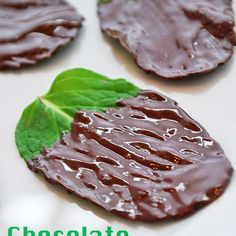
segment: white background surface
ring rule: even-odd
[[[0,165],[0,235],[5,236],[9,226],[27,226],[36,231],[42,229],[56,230],[57,229],[68,230],[72,229],[79,230],[82,226],[86,226],[90,229],[98,229],[103,230],[110,224],[115,230],[124,229],[129,230],[129,236],[236,236],[236,190],[235,175],[225,194],[217,201],[188,218],[179,221],[164,223],[145,224],[140,222],[133,223],[107,213],[91,204],[80,199],[69,195],[60,190],[46,183],[40,178],[29,171],[24,162],[18,154],[14,141],[14,130],[24,108],[39,95],[44,94],[49,88],[56,75],[66,69],[77,67],[89,68],[112,77],[123,77],[128,79],[143,88],[155,89],[177,100],[184,109],[194,118],[199,121],[222,146],[236,170],[236,105],[236,60],[235,56],[229,63],[210,75],[197,77],[176,82],[163,80],[155,76],[144,74],[134,63],[131,56],[118,44],[104,36],[100,32],[98,19],[96,13],[96,0],[71,0],[72,3],[86,19],[79,38],[66,48],[58,53],[54,58],[35,67],[29,68],[14,72],[8,72],[0,73]]]

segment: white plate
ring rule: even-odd
[[[58,189],[43,182],[40,178],[29,171],[17,151],[14,141],[14,135],[15,127],[24,108],[38,95],[44,94],[49,88],[56,75],[66,69],[77,67],[89,68],[112,77],[123,77],[128,79],[141,87],[157,90],[177,100],[186,111],[203,125],[216,140],[220,142],[232,164],[236,169],[236,149],[235,145],[236,139],[236,63],[235,56],[229,63],[210,75],[198,77],[193,79],[174,82],[159,79],[155,76],[144,74],[134,63],[131,56],[117,44],[103,36],[99,28],[98,18],[96,14],[96,0],[70,0],[72,4],[78,8],[80,13],[87,19],[78,39],[52,59],[37,66],[19,71],[0,73],[0,148],[1,152],[0,173],[0,235],[5,236],[9,226],[27,226],[36,231],[42,229],[48,229],[52,231],[58,229],[68,230],[73,229],[79,230],[82,226],[86,226],[90,229],[98,229],[103,230],[110,225],[116,230],[123,229],[128,230],[130,236],[166,236],[210,236],[236,236],[235,216],[236,212],[236,185],[234,176],[229,187],[223,196],[212,204],[199,211],[192,216],[183,220],[165,223],[144,224],[139,222],[133,223],[107,213],[91,204],[80,199],[69,195]]]

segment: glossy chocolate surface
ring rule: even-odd
[[[210,137],[206,130],[197,122],[189,117],[174,101],[153,91],[140,91],[139,96],[125,100],[118,101],[119,108],[108,110],[104,113],[89,111],[81,111],[76,114],[72,127],[71,133],[65,133],[61,141],[50,148],[45,149],[43,155],[27,163],[29,168],[36,172],[42,173],[50,183],[59,185],[83,198],[88,199],[107,210],[132,220],[156,221],[180,217],[190,214],[198,207],[211,202],[222,194],[230,180],[233,170],[222,149],[218,143]]]
[[[101,22],[101,27],[104,32],[110,36],[119,40],[126,49],[133,54],[139,67],[148,72],[153,72],[162,77],[175,79],[184,77],[189,75],[210,72],[231,58],[233,51],[233,46],[236,42],[234,28],[234,16],[232,6],[232,0],[203,0],[199,1],[193,0],[149,0],[113,0],[104,4],[99,4],[99,14]]]
[[[33,65],[42,60],[51,57],[54,52],[75,38],[81,25],[83,18],[77,13],[73,7],[69,5],[66,1],[62,0],[0,0],[0,70],[9,69],[13,69],[21,67],[23,65]]]

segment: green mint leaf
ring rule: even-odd
[[[98,0],[99,3],[104,4],[112,1],[113,0]]]
[[[116,107],[116,103],[118,99],[123,98],[125,99],[137,95],[139,89],[134,85],[123,79],[118,79],[112,80],[105,76],[96,73],[92,71],[80,68],[66,71],[62,73],[56,78],[47,94],[38,98],[25,109],[19,122],[16,129],[15,135],[17,147],[21,156],[26,160],[32,159],[41,153],[44,147],[49,147],[54,143],[59,140],[62,131],[70,131],[71,123],[76,112],[82,109],[102,111],[107,110],[105,109]]]

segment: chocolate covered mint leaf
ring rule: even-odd
[[[128,98],[137,94],[139,90],[136,86],[123,79],[112,80],[107,77],[85,69],[74,69],[61,73],[55,80],[50,90],[46,95],[39,97],[30,105],[25,109],[19,122],[16,129],[16,143],[21,156],[26,160],[30,160],[40,154],[44,147],[48,147],[60,139],[61,132],[70,130],[71,123],[76,112],[82,109],[90,110],[103,111],[109,108],[116,107],[117,100],[121,98]]]
[[[61,186],[66,190],[97,205],[109,212],[131,220],[140,220],[148,222],[160,221],[183,217],[193,213],[197,209],[206,205],[218,198],[225,190],[231,178],[233,171],[232,167],[223,150],[220,146],[197,121],[192,119],[175,101],[163,95],[151,90],[140,90],[136,96],[121,100],[117,103],[118,107],[103,112],[84,110],[76,113],[70,132],[64,133],[58,142],[45,149],[41,155],[27,162],[28,167],[33,171],[42,175],[50,183]]]

